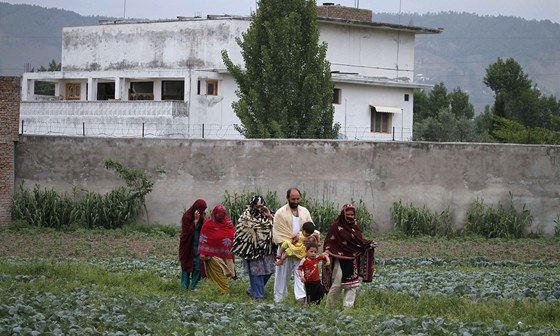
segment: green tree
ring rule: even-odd
[[[260,0],[257,14],[253,19],[249,28],[237,42],[240,47],[246,68],[233,64],[226,51],[222,51],[223,61],[238,85],[237,95],[240,99],[231,105],[242,123],[235,128],[247,138],[336,138],[340,125],[333,125],[334,109],[332,105],[333,85],[331,79],[330,64],[326,59],[327,44],[319,42],[319,30],[317,22],[315,1],[305,0]]]
[[[519,93],[519,92],[530,89],[532,87],[532,83],[527,74],[524,73],[521,65],[512,58],[508,58],[505,62],[500,57],[496,62],[490,65],[486,70],[486,74],[483,80],[484,84],[488,86],[496,95],[503,94]]]
[[[429,93],[428,95],[429,111],[429,115],[433,117],[438,115],[439,112],[444,109],[448,109],[450,106],[450,100],[448,94],[447,89],[444,83],[440,82],[441,83],[435,85]]]
[[[459,88],[455,88],[448,96],[450,101],[451,112],[458,118],[463,117],[470,120],[474,117],[474,107],[469,101],[469,95],[463,91]]]
[[[486,74],[483,80],[484,84],[488,86],[495,94],[494,113],[497,116],[509,118],[519,117],[521,108],[517,108],[513,112],[511,107],[515,107],[521,94],[525,94],[532,87],[532,83],[524,72],[520,64],[510,57],[505,61],[499,57],[496,62],[490,65],[486,70]]]
[[[469,96],[459,88],[455,89],[449,94],[443,82],[434,86],[428,95],[419,91],[415,92],[414,99],[414,120],[413,139],[423,141],[439,141],[458,142],[473,141],[481,138],[476,135],[477,128],[473,120],[474,112],[474,107],[469,101]]]
[[[413,94],[414,99],[413,102],[413,109],[414,113],[413,116],[414,122],[420,121],[425,119],[430,116],[430,109],[429,104],[428,97],[424,90],[416,89]]]

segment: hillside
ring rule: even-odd
[[[493,102],[493,93],[482,83],[487,67],[499,58],[514,58],[544,94],[560,97],[560,24],[549,21],[530,21],[519,18],[499,16],[481,16],[465,13],[446,12],[437,14],[411,15],[398,15],[382,13],[374,15],[374,21],[397,23],[408,25],[444,28],[444,33],[437,35],[418,35],[416,44],[415,57],[417,80],[423,77],[427,83],[436,84],[443,81],[449,90],[459,87],[468,92],[477,112],[481,112],[485,105]]]
[[[72,26],[96,25],[102,17],[82,16],[74,12],[31,5],[13,5],[0,2],[0,75],[21,75],[25,69],[37,68],[42,65],[46,67],[51,59],[55,59],[58,63],[61,58],[61,44],[62,28]]]
[[[449,90],[458,87],[468,92],[477,112],[483,111],[484,106],[493,102],[493,93],[482,83],[486,68],[500,57],[505,58],[512,57],[519,62],[529,77],[541,90],[544,94],[560,97],[560,24],[544,21],[530,21],[515,17],[493,16],[482,16],[466,13],[445,12],[420,15],[416,14],[399,15],[383,13],[374,13],[374,21],[429,27],[443,27],[444,33],[437,35],[418,35],[416,43],[416,67],[417,81],[433,84],[444,82]],[[53,59],[60,61],[61,55],[61,33],[63,27],[73,26],[96,25],[102,17],[82,16],[73,12],[28,5],[13,5],[0,2],[0,75],[19,75],[27,68],[36,68],[42,65],[47,66],[49,61]]]

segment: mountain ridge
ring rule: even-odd
[[[416,81],[431,84],[444,83],[449,91],[457,87],[468,93],[477,113],[481,112],[485,105],[493,103],[493,92],[483,84],[486,68],[500,57],[504,59],[512,57],[522,66],[524,71],[543,94],[560,97],[560,24],[545,20],[526,20],[518,17],[502,16],[481,16],[473,13],[441,12],[428,14],[406,13],[401,15],[386,13],[374,13],[374,21],[424,27],[440,27],[445,30],[440,34],[416,35],[415,64]],[[0,75],[20,75],[25,71],[47,65],[53,59],[60,63],[61,55],[61,36],[63,27],[97,25],[100,20],[112,18],[100,16],[82,16],[74,12],[60,9],[48,8],[35,5],[14,5],[0,2]]]

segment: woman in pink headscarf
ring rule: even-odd
[[[236,277],[233,255],[231,252],[235,231],[233,223],[230,218],[226,215],[226,209],[222,204],[218,204],[213,210],[210,218],[207,219],[202,228],[199,241],[199,251],[201,258],[205,263],[205,268],[208,278],[215,282],[219,290],[226,294],[229,293],[229,288],[228,277]]]
[[[204,200],[198,199],[193,204],[183,215],[182,220],[182,228],[179,247],[179,258],[182,270],[181,279],[181,288],[194,290],[196,287],[201,277],[204,277],[204,269],[200,262],[200,257],[198,253],[198,244],[200,231],[205,218],[207,205]]]

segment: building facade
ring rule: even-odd
[[[242,137],[232,126],[240,122],[230,105],[239,98],[235,95],[236,83],[226,69],[221,57],[221,51],[226,50],[234,63],[243,65],[240,47],[236,41],[250,26],[251,18],[224,15],[192,18],[182,17],[171,20],[137,20],[103,21],[97,26],[63,28],[61,70],[57,72],[24,73],[22,83],[21,121],[20,132],[26,134],[88,135],[93,136],[219,138],[233,139]],[[327,58],[331,64],[332,78],[334,83],[333,102],[335,109],[334,121],[341,124],[340,138],[366,140],[410,140],[412,136],[413,107],[413,89],[427,87],[414,81],[414,46],[416,34],[437,34],[442,30],[372,22],[372,11],[338,6],[318,6],[320,39],[328,44]],[[36,89],[41,85],[49,87],[49,93]]]

